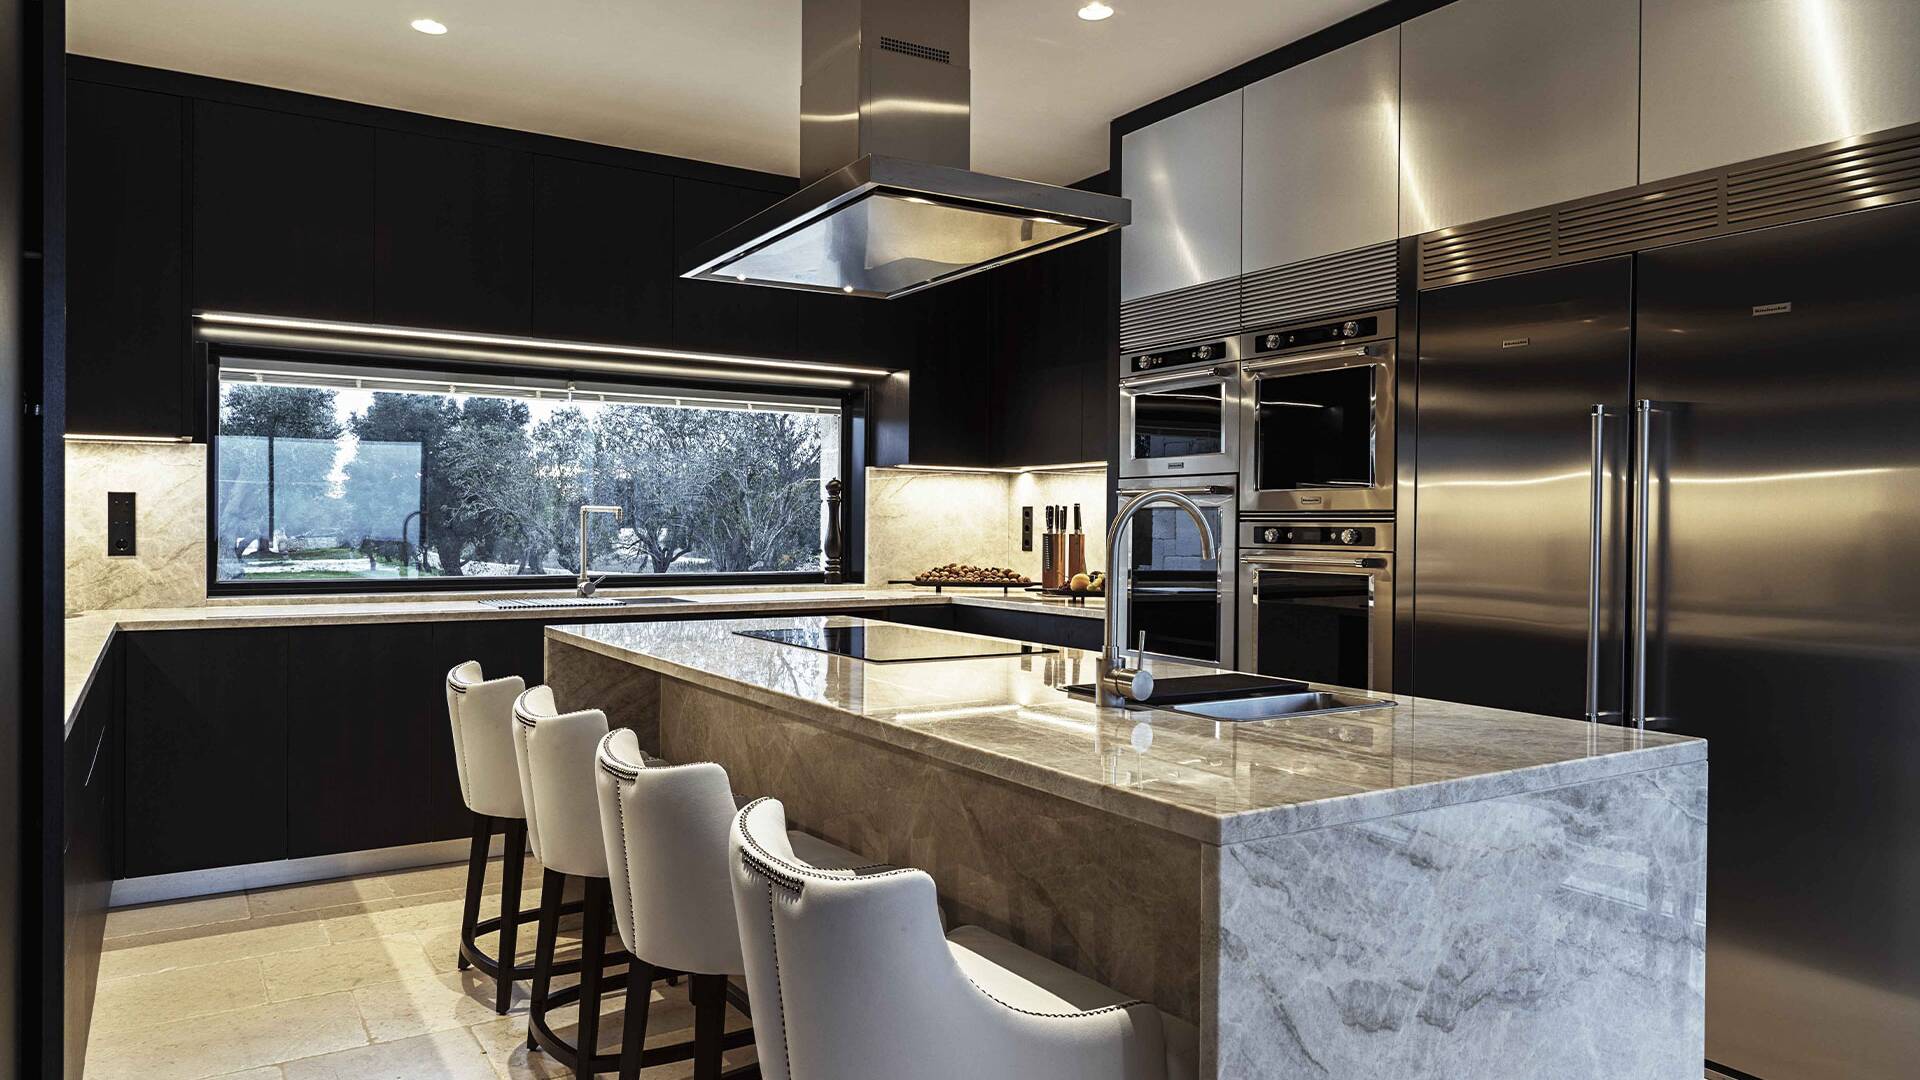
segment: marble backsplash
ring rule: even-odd
[[[69,443],[65,451],[65,609],[69,613],[110,608],[180,607],[204,604],[206,597],[206,448],[204,444]],[[107,556],[106,507],[108,491],[132,491],[136,497],[136,555],[126,557]]]
[[[1010,473],[962,472],[869,468],[866,477],[866,581],[870,584],[911,577],[932,567],[952,563],[1008,567],[1039,581],[1041,569],[1040,534],[1044,532],[1046,505],[1081,504],[1086,538],[1086,556],[1090,569],[1105,565],[1106,473],[1104,469]],[[1021,507],[1034,506],[1036,543],[1033,551],[1020,551]]]

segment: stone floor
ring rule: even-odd
[[[521,983],[508,1016],[493,1014],[493,981],[477,971],[459,972],[455,960],[465,877],[465,863],[116,910],[109,916],[85,1072],[86,1080],[188,1080],[225,1076],[239,1080],[489,1080],[568,1076],[550,1059],[526,1049],[527,987]],[[649,1045],[690,1039],[692,1018],[682,986],[657,985],[649,1011]],[[602,1049],[616,1050],[622,1029],[621,999],[615,996],[602,1008]],[[492,862],[483,917],[497,912],[500,863]],[[570,1007],[552,1013],[556,1033],[570,1040],[578,1010]],[[647,1080],[690,1077],[689,1062],[646,1070]],[[526,906],[537,903],[541,868],[528,862]],[[564,929],[561,956],[578,953],[578,920]],[[520,930],[523,963],[532,960],[533,925]],[[752,1059],[749,1049],[728,1055],[728,1068]],[[729,1030],[749,1026],[745,1017],[730,1011]]]

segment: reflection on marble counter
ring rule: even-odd
[[[1402,696],[1393,709],[1242,723],[1220,723],[1154,709],[1103,709],[1058,689],[1093,678],[1094,654],[1068,649],[1035,656],[879,665],[735,635],[738,628],[861,624],[865,620],[845,616],[548,626],[549,641],[583,648],[692,683],[1210,843],[1224,844],[1547,789],[1706,759],[1701,740]],[[1203,672],[1185,665],[1157,664],[1160,674]]]

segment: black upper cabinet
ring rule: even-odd
[[[374,130],[363,126],[267,110],[202,101],[195,104],[193,130],[193,299],[198,308],[368,322],[374,315]]]
[[[375,318],[379,323],[525,334],[531,330],[532,286],[532,158],[526,153],[455,140],[383,130],[376,133],[376,175],[374,209]]]
[[[76,81],[69,88],[68,176],[68,267],[69,313],[67,430],[75,432],[170,436],[190,433],[191,421],[184,269],[183,100],[174,96]]]
[[[994,419],[994,460],[1001,465],[1054,464],[1107,458],[1105,430],[1109,301],[1109,249],[1103,241],[1086,241],[1060,251],[1023,260],[993,273],[995,288],[993,373],[996,407]]]
[[[991,275],[977,275],[887,304],[911,304],[910,409],[910,461],[914,463],[977,466],[993,463],[991,442],[994,290]]]
[[[777,193],[681,178],[673,179],[675,257],[670,269],[674,277],[674,343],[686,348],[738,354],[788,357],[796,354],[797,293],[790,290],[689,280],[677,277],[691,264],[692,255],[703,243],[782,198]]]
[[[539,336],[648,345],[664,343],[672,339],[674,278],[673,181],[666,176],[542,155],[534,161],[533,328]]]

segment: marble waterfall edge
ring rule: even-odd
[[[1703,762],[1224,846],[1219,852],[1220,967],[1216,989],[1217,1075],[1445,1080],[1693,1080],[1701,1074],[1704,1046],[1707,764]]]

